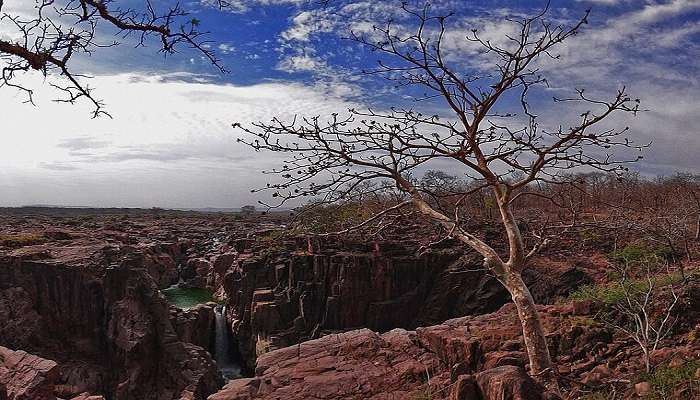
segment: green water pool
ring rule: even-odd
[[[170,303],[181,309],[188,309],[197,305],[213,301],[212,293],[210,290],[197,288],[184,288],[176,286],[161,290]]]

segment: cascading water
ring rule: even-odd
[[[228,328],[225,313],[225,306],[216,306],[215,311],[215,360],[225,379],[233,379],[241,377],[241,367],[231,359],[231,355]]]

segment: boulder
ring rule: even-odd
[[[454,385],[450,391],[449,400],[480,400],[481,396],[479,392],[479,389],[476,381],[472,375],[460,375]]]
[[[481,372],[476,375],[476,380],[482,394],[483,400],[543,400],[547,399],[545,388],[533,380],[522,368],[514,366],[503,366]]]
[[[54,389],[56,381],[60,378],[60,374],[57,363],[51,360],[47,360],[23,351],[15,351],[0,346],[0,399],[15,400],[55,400]]]

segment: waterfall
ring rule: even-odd
[[[225,313],[225,306],[217,306],[215,309],[215,360],[225,379],[232,379],[241,377],[241,371],[240,366],[231,359],[231,353],[228,328]]]

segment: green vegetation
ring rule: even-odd
[[[580,287],[569,295],[569,300],[578,301],[589,300],[601,305],[608,306],[612,305],[624,300],[626,292],[635,293],[643,293],[649,288],[649,282],[645,279],[642,278],[623,282],[616,281],[604,284],[594,285],[585,285]],[[656,276],[656,285],[662,287],[683,282],[683,275],[679,272],[675,272]],[[694,270],[690,275],[697,274]]]
[[[603,238],[603,237],[600,233],[595,231],[595,230],[587,228],[583,228],[579,233],[580,238],[583,242],[588,243],[599,243]]]
[[[433,400],[434,398],[433,393],[429,385],[427,388],[426,388],[420,393],[414,397],[413,396],[413,400]]]
[[[374,204],[370,202],[353,202],[334,207],[309,204],[306,209],[301,211],[303,216],[293,227],[294,231],[308,233],[322,233],[339,231],[359,224],[371,217],[379,210],[381,210],[381,205]]]
[[[269,256],[277,254],[285,249],[284,240],[289,236],[289,232],[285,230],[272,230],[257,236],[256,239],[259,242],[265,244],[264,249],[259,253],[262,255]]]
[[[596,325],[596,321],[591,317],[587,316],[569,316],[566,318],[571,326],[580,326],[586,328]]]
[[[4,246],[13,247],[18,247],[31,245],[35,244],[39,244],[44,242],[48,239],[42,234],[34,233],[24,233],[20,234],[8,234],[0,235],[0,245]]]
[[[257,239],[261,242],[268,243],[272,243],[280,241],[285,239],[288,234],[285,230],[280,229],[278,230],[271,230],[257,236]]]
[[[679,271],[667,272],[661,268],[671,256],[671,251],[666,247],[657,247],[653,248],[638,244],[630,244],[613,252],[608,256],[616,265],[624,265],[628,275],[629,279],[622,279],[622,269],[609,271],[607,275],[609,282],[604,284],[582,286],[570,294],[569,299],[576,301],[590,300],[598,304],[609,306],[624,300],[626,293],[645,293],[649,288],[649,271],[656,271],[653,277],[654,283],[658,288],[683,282],[683,275]]]
[[[206,289],[194,288],[182,288],[178,286],[172,287],[162,291],[170,303],[181,309],[188,309],[197,305],[213,301],[212,292]]]
[[[658,367],[651,373],[647,374],[643,374],[640,381],[646,381],[651,384],[652,392],[644,399],[653,400],[662,400],[674,398],[674,393],[681,389],[685,389],[684,395],[689,396],[683,398],[700,398],[700,380],[696,376],[696,372],[700,367],[700,361],[696,360],[691,360],[678,367],[662,366]]]
[[[614,393],[607,390],[603,390],[605,391],[598,391],[579,397],[579,400],[614,400],[618,398]]]
[[[622,248],[610,253],[610,258],[617,263],[637,264],[645,262],[652,259],[663,260],[668,260],[672,259],[673,254],[672,250],[668,247],[663,246],[651,247],[641,244],[629,244]]]

